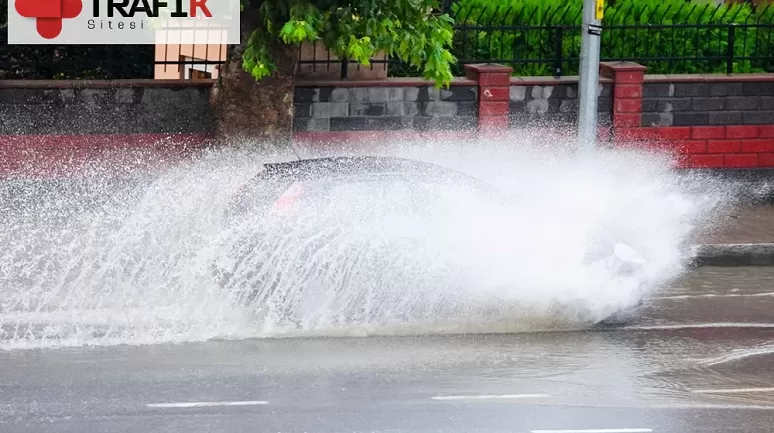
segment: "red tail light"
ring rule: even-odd
[[[301,183],[296,182],[287,189],[275,202],[273,206],[273,211],[277,213],[283,213],[289,211],[297,201],[302,194],[303,190]]]

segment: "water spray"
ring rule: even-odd
[[[520,200],[512,206],[497,206],[454,188],[446,190],[440,203],[424,214],[422,197],[401,198],[401,190],[370,187],[343,191],[284,218],[228,222],[229,199],[268,162],[276,162],[278,156],[218,148],[195,161],[174,165],[132,186],[115,184],[104,174],[85,179],[83,188],[54,190],[52,185],[22,184],[0,220],[0,349],[126,344],[153,344],[203,340],[311,336],[351,336],[483,332],[518,332],[551,329],[577,329],[663,289],[684,271],[684,247],[693,241],[698,229],[710,223],[724,197],[709,180],[690,180],[676,173],[669,158],[638,152],[601,149],[580,161],[571,143],[547,143],[539,131],[520,131],[518,142],[511,137],[479,143],[394,143],[379,153],[434,163],[475,177]],[[581,259],[590,232],[602,229],[613,232],[648,260],[641,280],[616,279],[604,270],[591,267]],[[248,244],[240,267],[234,267],[233,253]],[[226,281],[213,270],[227,268],[231,277]]]

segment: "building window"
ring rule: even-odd
[[[210,72],[194,69],[192,68],[188,71],[190,71],[190,78],[195,80],[202,79],[211,79],[212,77],[212,73]]]

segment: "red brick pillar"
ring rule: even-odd
[[[646,67],[632,62],[621,61],[623,62],[600,62],[600,77],[613,79],[613,95],[612,132],[614,137],[622,137],[633,128],[639,128],[641,124],[641,114],[642,106],[643,84]]]
[[[478,122],[479,130],[483,132],[494,132],[507,130],[509,124],[510,78],[513,68],[498,64],[468,64],[464,66],[467,78],[478,82]]]

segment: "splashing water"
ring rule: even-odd
[[[676,174],[667,158],[628,151],[602,151],[579,160],[569,146],[549,145],[524,139],[519,144],[496,142],[446,144],[408,143],[376,152],[427,161],[470,174],[520,199],[509,205],[496,205],[454,186],[436,191],[441,200],[411,195],[408,185],[395,184],[356,184],[284,214],[234,221],[226,219],[230,197],[267,162],[288,159],[233,150],[214,151],[194,161],[177,165],[140,183],[124,185],[100,175],[81,181],[80,188],[54,188],[50,185],[6,181],[0,234],[0,349],[88,345],[135,344],[302,335],[359,335],[452,332],[501,332],[583,326],[633,304],[678,276],[683,269],[685,248],[700,228],[708,226],[728,196],[706,179],[694,179]],[[603,230],[639,250],[649,260],[641,277],[624,279],[582,261],[590,236]]]

